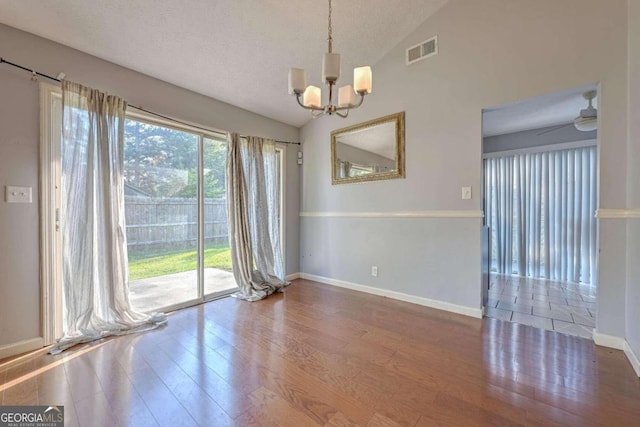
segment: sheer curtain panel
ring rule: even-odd
[[[127,253],[125,229],[123,167],[125,102],[121,99],[75,83],[62,81],[63,102],[62,173],[62,203],[61,207],[63,258],[64,335],[49,352],[56,353],[76,344],[101,338],[108,335],[116,335],[149,329],[166,322],[166,315],[159,313],[148,315],[132,311],[129,299]]]
[[[491,232],[491,265],[493,271],[500,273],[592,284],[595,277],[596,244],[597,154],[595,145],[581,148],[512,155],[485,159],[485,213]]]
[[[289,284],[284,278],[284,264],[280,239],[280,202],[275,141],[256,137],[241,138],[237,133],[232,133],[229,138],[226,175],[227,188],[228,227],[234,276],[240,290],[232,296],[250,301],[257,301],[280,290]]]

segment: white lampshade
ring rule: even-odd
[[[325,53],[323,57],[322,70],[322,77],[323,81],[336,81],[340,76],[340,54],[334,53]]]
[[[305,89],[303,96],[303,105],[309,107],[317,107],[317,108],[321,107],[321,89],[318,87],[310,85]]]
[[[372,90],[372,74],[371,67],[367,66],[362,67],[354,68],[354,88],[357,93],[365,93],[369,94]]]
[[[580,131],[592,131],[597,129],[597,117],[577,117],[574,121],[575,128]]]
[[[351,85],[347,85],[339,88],[338,99],[338,103],[339,107],[349,107],[355,105],[356,102],[355,93]]]
[[[299,94],[304,92],[306,87],[306,72],[304,69],[294,68],[289,69],[289,95]]]

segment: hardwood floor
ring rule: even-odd
[[[0,398],[3,405],[18,404],[64,405],[68,426],[162,425],[249,426],[343,426],[517,425],[608,426],[640,425],[640,383],[623,352],[597,347],[589,340],[493,319],[480,320],[298,279],[283,293],[254,304],[227,298],[171,314],[168,326],[150,332],[100,341],[53,356],[40,352],[9,364],[0,362]]]

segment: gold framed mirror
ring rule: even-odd
[[[333,131],[331,135],[332,184],[338,184],[384,180],[401,178],[405,177],[404,141],[405,133],[404,111]]]

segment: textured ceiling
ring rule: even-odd
[[[309,118],[309,113],[300,109],[287,92],[287,74],[290,67],[306,68],[308,74],[308,84],[320,85],[322,55],[326,50],[328,2],[316,0],[189,0],[177,1],[143,0],[117,0],[103,1],[69,0],[44,1],[32,0],[2,0],[0,4],[0,22],[72,47],[82,51],[174,84],[295,126],[302,126]],[[353,66],[374,65],[386,53],[444,4],[448,0],[333,0],[334,52],[342,53],[342,76],[338,84],[351,84]],[[375,96],[375,66],[373,91]]]
[[[483,110],[483,136],[493,136],[570,123],[580,114],[580,110],[586,108],[588,103],[582,95],[587,91],[596,89],[596,85],[588,85],[565,91],[558,92],[520,101],[497,107]],[[597,96],[593,104],[597,109]]]

